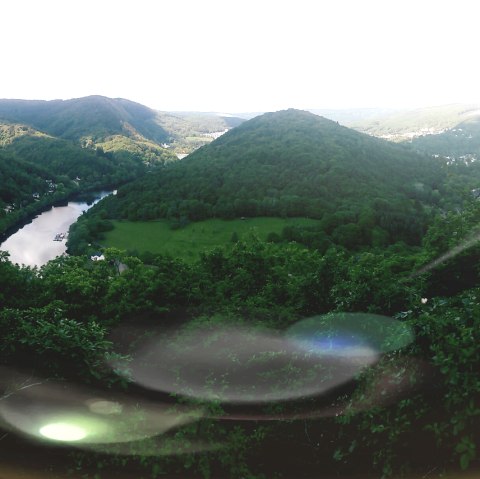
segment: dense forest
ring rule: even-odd
[[[361,134],[310,113],[292,110],[262,115],[239,125],[180,161],[156,160],[150,166],[148,152],[155,156],[151,116],[134,127],[145,135],[140,139],[107,129],[109,136],[95,137],[95,145],[79,144],[78,132],[86,132],[81,122],[53,135],[54,121],[30,110],[29,122],[45,128],[7,124],[0,153],[1,199],[5,205],[20,201],[24,212],[32,204],[108,181],[112,184],[139,177],[119,188],[117,195],[102,200],[70,228],[69,256],[61,256],[37,269],[11,264],[7,253],[0,251],[0,420],[2,448],[14,457],[23,448],[36,457],[55,457],[56,466],[44,466],[52,473],[102,477],[106,471],[131,471],[132,477],[196,477],[267,478],[366,475],[370,477],[390,477],[400,474],[428,477],[448,471],[478,469],[480,289],[479,202],[472,193],[480,178],[475,162],[454,162]],[[174,229],[209,218],[231,219],[261,217],[303,217],[306,221],[261,239],[253,233],[247,238],[234,238],[187,261],[164,254],[131,254],[115,248],[103,248],[101,260],[90,255],[115,218],[127,221],[165,219]],[[107,146],[112,142],[142,149],[137,160]],[[128,103],[106,102],[130,113],[136,110]]]
[[[73,141],[88,146],[96,145],[112,139],[129,139],[131,143],[147,143],[151,145],[167,145],[173,152],[187,154],[195,149],[212,141],[212,134],[219,133],[239,125],[245,120],[241,118],[211,113],[183,112],[165,112],[153,110],[143,105],[121,98],[110,98],[97,95],[69,100],[37,101],[25,100],[0,100],[0,118],[10,123],[16,123],[29,126],[55,137]],[[115,146],[115,150],[123,150],[125,145],[121,142]],[[131,145],[127,150],[132,151]]]
[[[195,149],[212,141],[214,136],[243,122],[241,118],[219,116],[214,114],[174,113],[158,112],[137,103],[122,99],[110,99],[100,95],[63,101],[0,100],[0,225],[0,234],[5,232],[58,201],[62,201],[78,192],[93,191],[115,187],[140,177],[148,171],[177,159],[177,153],[187,154]]]
[[[417,151],[431,155],[446,157],[450,163],[467,164],[475,162],[479,158],[480,138],[480,110],[478,105],[458,104],[412,110],[384,115],[380,115],[376,118],[357,122],[351,122],[344,123],[359,131],[375,136],[407,144]]]
[[[148,107],[123,99],[115,99],[99,96],[91,96],[68,100],[37,101],[27,100],[0,100],[0,118],[13,123],[27,124],[41,131],[56,137],[77,141],[83,138],[91,138],[93,142],[114,135],[136,136],[145,138],[156,143],[161,143],[167,140],[168,136],[167,132],[160,127],[155,120],[155,112]]]
[[[407,147],[369,137],[307,112],[289,110],[256,117],[233,129],[210,144],[199,149],[180,162],[174,163],[120,189],[117,196],[107,199],[95,207],[72,232],[70,246],[72,251],[82,251],[85,244],[92,243],[96,234],[106,227],[102,222],[106,219],[149,220],[166,218],[176,227],[213,217],[226,219],[265,216],[293,217],[302,216],[322,220],[318,227],[285,232],[286,240],[297,240],[324,250],[332,243],[341,245],[350,249],[391,244],[400,241],[418,245],[436,211],[457,208],[470,196],[470,190],[478,185],[480,172],[475,168],[462,171],[462,165],[448,165],[446,160],[416,153]]]
[[[436,135],[426,135],[412,140],[412,146],[416,149],[450,158],[451,161],[464,162],[475,162],[480,156],[480,117],[476,116],[460,123],[454,127]]]
[[[176,155],[158,143],[166,137],[166,133],[149,119],[155,113],[145,107],[130,102],[99,97],[91,97],[70,101],[38,102],[32,101],[0,100],[0,234],[59,201],[63,201],[79,192],[94,191],[118,186],[141,176],[151,169],[177,159]]]
[[[42,384],[24,391],[18,383],[5,380],[3,388],[11,393],[0,405],[0,415],[7,431],[39,436],[32,428],[39,420],[33,407],[27,423],[17,420],[15,403],[29,401],[48,409],[48,397],[57,397],[56,415],[70,417],[73,404],[78,418],[102,420],[115,440],[101,435],[77,444],[78,451],[67,456],[69,466],[102,474],[98,467],[136,467],[153,477],[169,472],[206,477],[272,477],[281,472],[307,478],[319,471],[343,474],[362,471],[385,476],[402,471],[427,473],[432,467],[465,469],[476,464],[478,371],[479,246],[470,244],[480,216],[479,203],[473,202],[465,211],[438,218],[425,235],[421,248],[399,243],[388,248],[352,253],[341,247],[330,247],[326,253],[254,240],[237,243],[232,250],[217,248],[190,265],[162,254],[145,262],[114,249],[104,251],[105,260],[95,262],[85,257],[61,257],[36,270],[12,265],[4,253],[0,262],[1,366],[22,372],[30,383]],[[62,397],[105,397],[126,410],[122,420],[108,421],[74,398],[64,405]],[[177,415],[190,410],[188,422],[178,416],[177,426],[167,432],[150,425],[153,401]],[[312,337],[320,354],[298,351],[298,344],[289,340],[289,332],[299,333]],[[166,383],[149,380],[148,369],[157,362],[161,378],[174,376]],[[171,349],[166,358],[159,349],[148,349],[157,342]],[[341,385],[324,380],[341,372]],[[131,417],[129,401],[137,403],[137,416]],[[447,261],[433,262],[457,246]],[[271,450],[285,451],[284,455],[269,457]],[[202,366],[192,370],[192,357]],[[6,439],[3,447],[18,447]],[[347,360],[352,353],[356,359],[351,365]]]

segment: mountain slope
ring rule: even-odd
[[[37,101],[25,100],[0,100],[0,141],[3,137],[3,146],[12,149],[21,150],[21,154],[35,155],[34,151],[29,151],[29,147],[36,148],[52,139],[63,140],[64,147],[71,150],[75,147],[83,147],[85,158],[92,157],[96,150],[101,156],[104,152],[118,160],[120,169],[125,162],[130,163],[129,168],[138,169],[145,165],[152,165],[177,159],[174,153],[162,147],[161,143],[168,139],[168,134],[157,122],[157,112],[145,106],[123,99],[113,99],[100,96],[91,96],[70,100]],[[66,159],[70,158],[72,151],[65,152]],[[35,138],[35,146],[31,143]],[[68,148],[67,142],[72,143]]]
[[[418,155],[403,147],[364,135],[307,112],[288,110],[262,115],[246,122],[178,162],[121,189],[116,197],[108,199],[103,206],[111,218],[146,219],[163,218],[197,220],[212,217],[230,218],[245,216],[306,216],[323,219],[326,229],[330,233],[342,226],[362,221],[372,227],[376,225],[392,237],[420,238],[430,207],[442,200],[444,172],[440,161]]]
[[[358,130],[374,136],[408,144],[416,151],[426,154],[447,157],[450,164],[456,164],[460,172],[463,168],[465,177],[472,177],[472,171],[480,168],[473,164],[480,156],[480,105],[453,104],[444,106],[425,108],[398,113],[374,120],[352,123],[352,127]],[[465,170],[464,166],[470,166],[469,171]],[[474,184],[475,189],[480,185]],[[474,176],[479,177],[476,171]]]
[[[163,112],[153,110],[143,105],[121,98],[111,98],[95,95],[76,99],[44,101],[36,100],[0,100],[0,122],[26,125],[52,136],[73,141],[84,147],[93,147],[99,146],[115,153],[118,150],[131,153],[137,150],[148,150],[147,156],[165,157],[169,156],[174,157],[173,152],[187,154],[195,149],[208,143],[225,131],[242,123],[244,119],[212,113],[182,112]],[[171,148],[169,152],[164,147],[165,143]]]
[[[112,187],[137,178],[145,171],[144,162],[127,157],[123,158],[100,149],[82,148],[74,142],[45,134],[25,125],[0,123],[0,233],[60,200],[64,200],[73,194],[82,191],[89,191]]]
[[[411,142],[412,147],[420,151],[431,154],[449,157],[451,161],[464,162],[468,163],[480,159],[480,109],[474,113],[472,112],[471,116],[465,120],[441,133],[434,135],[427,135],[415,138]]]
[[[58,201],[65,200],[69,195],[78,190],[78,186],[66,176],[56,175],[48,168],[22,159],[10,152],[0,149],[0,239],[5,231]]]
[[[46,169],[18,159],[12,155],[0,150],[0,216],[4,216],[5,210],[13,209],[12,204],[32,201],[32,195],[36,193],[40,194],[48,192],[48,187],[46,180],[51,176]]]
[[[137,103],[122,99],[113,99],[100,96],[87,97],[68,100],[37,101],[25,100],[0,100],[0,119],[11,122],[27,124],[48,134],[65,139],[91,141],[95,142],[106,137],[119,134],[133,138],[143,138],[160,144],[168,139],[168,133],[157,124],[155,111]]]
[[[432,107],[422,108],[394,113],[378,118],[356,122],[350,122],[348,126],[354,128],[358,131],[378,137],[396,141],[409,141],[415,138],[420,138],[426,135],[437,135],[451,129],[457,128],[459,124],[479,116],[480,110],[478,105],[455,104]]]
[[[0,204],[1,210],[0,233],[56,201],[65,199],[77,192],[113,187],[135,179],[154,167],[176,159],[174,153],[157,143],[166,139],[167,133],[156,123],[157,113],[147,107],[125,100],[94,96],[85,98],[63,101],[0,100]],[[53,188],[47,185],[55,185],[54,191],[49,191]]]

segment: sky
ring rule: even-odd
[[[294,108],[409,108],[456,103],[480,103],[478,47],[478,23],[480,3],[476,0],[128,0],[1,0],[0,41],[0,98],[43,99],[70,99],[95,94],[129,99],[159,110],[176,111],[258,112]]]

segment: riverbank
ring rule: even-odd
[[[101,194],[105,193],[105,197],[113,191],[116,187],[110,187],[106,186],[104,190],[96,191],[91,190],[81,191],[70,191],[65,194],[54,194],[43,202],[43,199],[29,205],[19,210],[9,213],[4,217],[0,219],[0,244],[7,240],[11,236],[16,233],[25,226],[30,223],[41,214],[48,211],[54,207],[66,206],[71,201],[80,202],[84,202],[88,204],[93,203]]]
[[[0,243],[6,240],[42,213],[49,210],[55,206],[60,206],[67,203],[77,192],[69,192],[64,194],[55,194],[48,198],[45,198],[30,204],[23,208],[7,213],[5,217],[0,218]]]
[[[102,191],[79,196],[84,201],[66,201],[58,202],[28,221],[0,244],[0,249],[8,252],[13,263],[23,264],[27,266],[39,267],[58,256],[67,253],[66,237],[70,227],[82,213],[106,196],[112,193],[111,191]]]

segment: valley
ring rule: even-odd
[[[174,114],[158,112],[133,102],[96,96],[62,101],[48,101],[0,100],[0,234],[13,230],[18,225],[60,201],[64,201],[79,193],[117,187],[167,163],[177,160],[177,154],[188,154],[194,149],[211,141],[217,132],[223,132],[244,120],[232,117],[224,118],[214,114],[178,113]]]
[[[446,161],[358,133],[327,119],[294,109],[258,116],[229,131],[210,144],[197,150],[181,161],[173,163],[119,189],[118,195],[108,199],[92,209],[72,231],[68,244],[75,252],[83,252],[86,244],[95,242],[95,231],[107,220],[139,221],[165,219],[175,228],[212,218],[227,220],[274,216],[285,218],[306,217],[320,220],[315,231],[307,231],[302,235],[323,252],[333,243],[352,249],[386,245],[401,241],[418,246],[435,209],[449,209],[460,205],[468,196],[468,190],[452,190]],[[476,185],[479,177],[471,174],[463,188]]]
[[[384,111],[385,123],[371,111],[352,111],[349,118],[369,117],[363,133],[308,111],[289,109],[242,118],[223,114],[156,111],[128,100],[95,96],[70,100],[38,101],[0,100],[0,227],[5,236],[40,212],[57,204],[24,228],[26,247],[19,236],[11,235],[0,254],[0,427],[11,450],[40,450],[59,460],[54,469],[101,475],[105,470],[133,471],[139,478],[189,473],[193,477],[301,477],[342,476],[390,477],[400,469],[424,478],[434,469],[457,472],[475,468],[478,434],[480,270],[479,219],[480,166],[474,157],[464,162],[461,155],[475,155],[480,136],[475,115],[456,108],[406,115]],[[71,200],[103,189],[118,189],[93,205]],[[68,254],[43,255],[39,244],[46,241]],[[70,225],[68,238],[53,239]],[[47,236],[31,236],[28,226]],[[375,137],[391,135],[399,142]],[[427,135],[409,135],[424,128]]]
[[[438,156],[448,157],[452,161],[476,161],[479,153],[478,136],[478,128],[480,116],[480,110],[478,105],[470,104],[452,104],[450,105],[419,109],[380,115],[376,118],[359,121],[348,121],[347,125],[359,131],[374,136],[397,142],[409,142],[415,150]]]

